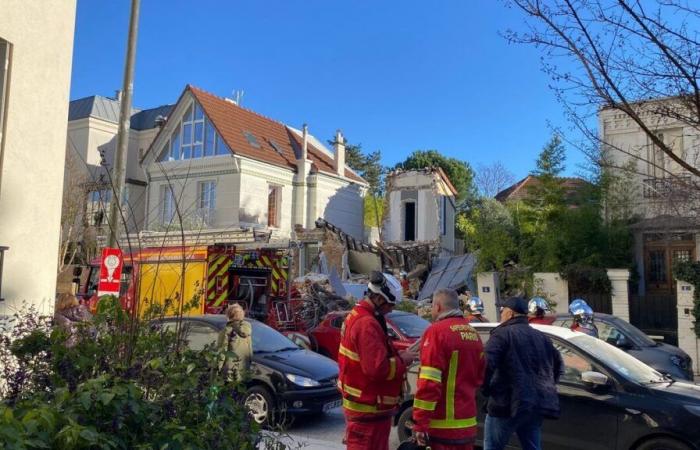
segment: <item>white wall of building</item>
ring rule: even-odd
[[[3,271],[2,296],[7,300],[0,304],[0,313],[8,313],[18,306],[23,300],[34,304],[46,313],[52,312],[55,293],[63,179],[66,144],[66,132],[76,4],[75,0],[56,0],[37,2],[28,2],[24,0],[4,0],[0,9],[0,38],[12,43],[12,52],[3,156],[0,162],[0,245],[11,247],[5,254]]]
[[[364,193],[361,187],[356,184],[351,184],[341,179],[323,174],[319,174],[316,178],[316,216],[313,220],[320,217],[335,225],[340,227],[347,233],[362,241],[364,234],[364,209],[362,200]]]

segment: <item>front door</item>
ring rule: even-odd
[[[672,274],[673,266],[676,261],[690,261],[695,260],[695,243],[693,235],[689,234],[675,234],[662,236],[654,234],[645,235],[644,252],[645,278],[646,289],[651,293],[670,293],[674,292],[675,284]]]
[[[542,440],[543,448],[552,449],[610,450],[615,449],[617,436],[618,422],[617,394],[614,387],[604,392],[596,391],[587,386],[581,379],[582,372],[593,371],[603,372],[591,360],[565,343],[553,339],[553,343],[561,355],[564,363],[564,372],[557,387],[560,401],[561,415],[558,420],[545,420],[542,431]]]

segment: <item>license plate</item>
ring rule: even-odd
[[[322,407],[323,412],[328,412],[331,410],[341,406],[342,403],[341,400],[336,400],[338,401],[335,401],[324,404],[323,409]]]

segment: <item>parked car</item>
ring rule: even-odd
[[[402,311],[393,311],[386,315],[387,328],[394,347],[398,350],[403,350],[414,344],[421,336],[430,323],[416,314]],[[349,311],[337,311],[329,313],[319,325],[309,332],[313,347],[321,354],[333,359],[337,360],[340,341],[340,333],[342,325]]]
[[[330,359],[311,351],[301,348],[286,337],[272,328],[256,320],[247,319],[252,327],[252,340],[253,354],[251,370],[251,378],[246,387],[245,402],[254,420],[262,425],[273,423],[282,414],[295,415],[321,413],[341,405],[341,397],[337,387],[338,365]],[[166,327],[175,327],[178,320],[182,320],[187,327],[185,331],[188,347],[194,350],[202,350],[206,345],[216,342],[220,332],[225,326],[227,318],[223,315],[201,315],[178,318],[166,318],[156,321],[158,325]]]
[[[671,345],[655,341],[643,332],[626,321],[613,315],[598,313],[594,313],[594,320],[597,327],[600,339],[626,352],[660,372],[671,376],[676,379],[692,381],[694,377],[691,358],[683,350]],[[573,320],[572,316],[568,314],[558,314],[551,325],[570,328]]]
[[[700,448],[700,386],[692,383],[675,381],[621,350],[601,340],[560,327],[543,325],[532,325],[549,336],[563,357],[565,370],[557,387],[561,406],[560,420],[545,420],[542,431],[542,444],[545,449],[586,449],[691,450]],[[414,365],[409,372],[410,391],[403,401],[396,419],[400,439],[405,440],[410,434],[409,423],[412,412],[412,401],[418,368]],[[483,444],[484,398],[478,395],[478,444]],[[490,331],[499,324],[475,323],[475,327],[484,343],[488,341]],[[519,448],[515,436],[508,448]]]

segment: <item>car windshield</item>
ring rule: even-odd
[[[399,329],[402,334],[408,337],[415,338],[420,338],[430,324],[428,321],[414,314],[390,314],[388,317],[391,322]]]
[[[282,334],[270,327],[262,323],[255,321],[251,321],[252,329],[252,344],[254,353],[270,353],[288,350],[299,350],[300,348],[293,342]]]
[[[629,380],[643,384],[664,382],[669,380],[660,373],[623,351],[598,339],[585,335],[581,335],[570,339],[570,342],[599,360],[615,372]]]
[[[623,320],[615,320],[610,323],[617,328],[634,341],[635,344],[642,346],[648,347],[652,347],[658,344],[650,338],[642,331],[627,322]]]

